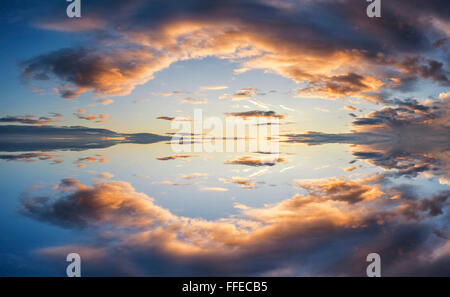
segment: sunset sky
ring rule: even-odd
[[[385,276],[427,275],[450,276],[450,244],[449,240],[450,168],[450,6],[447,0],[382,1],[382,18],[368,18],[366,0],[148,0],[81,0],[82,18],[67,18],[67,1],[22,1],[0,1],[0,105],[0,186],[3,191],[0,212],[0,275],[64,275],[65,254],[77,251],[86,262],[86,275],[173,276],[231,275],[250,276],[364,275],[367,253],[376,252],[381,255]],[[168,140],[175,131],[170,125],[179,120],[193,123],[194,109],[201,109],[204,117],[277,120],[281,138],[279,155],[261,151],[231,152],[174,152]]]

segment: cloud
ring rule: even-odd
[[[41,116],[43,117],[36,117],[35,115],[17,116],[9,116],[1,117],[0,119],[0,123],[17,123],[35,125],[46,125],[54,123],[60,122],[59,117],[60,119],[62,115],[58,113],[51,113],[51,117]]]
[[[190,120],[186,117],[174,117],[164,116],[160,116],[155,119],[159,120],[163,120],[172,122],[173,121],[178,122],[176,121],[181,122],[186,121],[190,122],[193,120]]]
[[[174,121],[175,119],[175,117],[160,116],[160,117],[155,118],[158,120]]]
[[[357,169],[357,167],[353,166],[349,167],[348,167],[344,169],[345,171],[349,172],[353,171]]]
[[[215,57],[239,62],[237,73],[255,69],[277,74],[307,86],[299,89],[299,95],[333,99],[352,97],[374,102],[381,102],[383,89],[397,88],[403,84],[420,80],[429,80],[445,86],[449,85],[448,68],[434,43],[449,37],[441,24],[446,24],[445,8],[440,0],[434,0],[426,7],[418,1],[397,1],[383,6],[383,18],[376,22],[369,22],[365,13],[366,3],[353,4],[348,0],[337,2],[329,1],[289,3],[289,9],[272,1],[256,2],[249,0],[202,5],[196,0],[190,0],[182,7],[175,7],[166,2],[156,1],[145,3],[138,1],[128,5],[113,1],[111,7],[127,12],[116,18],[110,18],[111,11],[98,3],[91,3],[90,16],[73,28],[91,33],[89,47],[66,48],[43,54],[22,62],[22,77],[28,80],[48,81],[54,79],[57,85],[56,90],[65,98],[74,98],[87,91],[107,95],[127,95],[136,87],[152,79],[156,73],[179,61]],[[38,15],[45,20],[36,23],[47,29],[72,28],[70,20],[60,18],[56,14]],[[236,100],[246,99],[255,95],[253,89],[242,89],[239,93],[226,95]],[[327,22],[318,21],[317,15],[326,10],[333,18]],[[398,82],[395,87],[388,81],[392,78]],[[108,49],[103,47],[106,38]]]
[[[74,19],[69,19],[62,21],[44,21],[37,23],[38,27],[45,29],[66,32],[78,32],[105,29],[106,24],[103,20],[96,18],[82,16],[84,17],[76,20]]]
[[[322,112],[329,113],[330,111],[331,110],[327,109],[315,107],[314,110],[316,110]]]
[[[191,174],[182,174],[181,177],[183,179],[187,179],[189,180],[199,178],[207,177],[209,175],[205,173],[193,173]]]
[[[164,185],[181,186],[191,185],[192,184],[184,183],[180,183],[167,180],[163,180],[165,181],[156,182],[152,182],[152,184]]]
[[[172,137],[148,133],[137,133],[133,134],[119,133],[110,130],[104,129],[89,128],[80,126],[68,127],[48,126],[0,125],[0,150],[13,152],[22,151],[27,151],[72,150],[83,150],[109,147],[121,143],[133,143],[146,144],[170,140]]]
[[[208,101],[205,99],[197,99],[189,97],[185,98],[184,97],[181,101],[182,103],[199,104],[206,104]]]
[[[444,208],[448,205],[447,201],[450,197],[450,191],[444,191],[430,198],[412,200],[407,202],[398,209],[398,213],[404,216],[409,219],[419,220],[425,218],[438,216],[444,214]]]
[[[96,123],[104,123],[107,118],[109,117],[108,114],[89,115],[85,115],[87,110],[80,108],[74,115],[79,119],[91,121],[93,121]]]
[[[238,158],[234,160],[229,160],[225,161],[225,164],[243,165],[260,167],[258,166],[273,166],[279,163],[286,162],[286,159],[285,159],[281,157],[273,157],[261,158],[250,156],[244,156]]]
[[[444,63],[421,57],[406,57],[399,63],[399,67],[404,69],[408,76],[427,78],[430,78],[435,81],[440,83],[445,86],[450,86],[450,80],[448,76],[448,72],[444,68]]]
[[[96,101],[100,103],[103,105],[108,105],[114,103],[115,101],[111,99],[105,98],[103,98]]]
[[[228,86],[218,85],[216,86],[204,86],[200,87],[200,89],[210,91],[214,91],[226,89],[228,88]]]
[[[53,77],[65,82],[55,89],[63,98],[70,99],[75,98],[88,90],[92,90],[99,95],[125,95],[130,93],[136,85],[144,83],[153,77],[153,73],[168,66],[167,58],[160,57],[155,60],[155,56],[150,52],[126,50],[117,50],[110,53],[106,54],[94,49],[78,48],[69,48],[59,50],[33,58],[22,63],[22,76],[27,79],[42,80],[47,81]]]
[[[318,80],[309,82],[309,86],[298,90],[297,96],[306,97],[317,97],[331,99],[350,97],[361,98],[370,101],[382,101],[382,99],[369,93],[378,93],[384,84],[382,81],[373,77],[360,75],[355,73],[348,73],[343,75],[328,77],[322,77]]]
[[[88,163],[107,163],[108,161],[108,160],[104,155],[100,154],[96,154],[96,155],[86,157],[82,157],[75,160],[74,163],[75,164],[76,164],[78,168],[85,168]],[[106,178],[108,177],[104,177],[102,178]]]
[[[442,210],[447,203],[449,192],[443,192],[430,198],[406,198],[399,189],[384,191],[379,183],[383,178],[379,176],[370,176],[359,180],[329,179],[310,181],[297,181],[298,185],[306,190],[306,194],[297,194],[279,202],[258,207],[253,207],[238,203],[234,205],[240,214],[214,220],[178,216],[156,204],[153,198],[138,192],[127,182],[115,181],[96,182],[91,186],[84,185],[77,180],[69,178],[61,180],[53,196],[37,195],[27,192],[21,200],[21,213],[25,216],[61,227],[83,229],[89,233],[103,234],[106,227],[112,231],[107,240],[95,241],[90,245],[81,245],[79,251],[87,251],[95,265],[90,266],[86,261],[86,275],[104,275],[108,261],[101,261],[105,255],[122,259],[109,274],[115,273],[133,275],[216,275],[255,274],[259,275],[291,266],[288,275],[363,275],[365,270],[358,267],[366,264],[367,251],[377,251],[383,256],[383,275],[427,275],[432,268],[435,275],[443,272],[434,266],[441,261],[448,261],[444,239],[434,236],[429,225],[418,223],[431,218],[445,220]],[[47,257],[57,256],[66,246],[45,248]],[[409,258],[407,262],[396,252],[407,247]],[[224,191],[224,188],[202,188],[206,191]],[[309,261],[321,255],[324,261]],[[411,245],[411,239],[422,238]],[[410,234],[419,231],[422,236]],[[433,257],[422,257],[427,253]],[[350,240],[352,245],[344,244]]]
[[[170,160],[181,159],[185,160],[189,158],[195,157],[199,157],[199,155],[191,155],[185,154],[187,155],[172,155],[164,157],[156,157],[157,160],[162,161],[166,161]]]
[[[171,92],[166,92],[152,93],[155,95],[164,96],[162,97],[167,97],[179,95],[186,95],[191,94],[191,92],[181,91],[169,91]]]
[[[450,92],[445,92],[447,93],[440,93],[439,95],[439,99],[443,101],[450,100]]]
[[[11,161],[17,161],[34,162],[38,160],[44,161],[49,160],[54,160],[53,163],[55,164],[60,163],[63,161],[55,158],[61,157],[60,156],[52,154],[50,154],[42,152],[30,152],[32,153],[12,154],[6,154],[0,155],[0,159],[2,160]]]
[[[419,176],[444,178],[450,174],[450,160],[448,144],[449,127],[450,127],[449,102],[443,95],[444,100],[424,100],[420,102],[414,99],[402,100],[393,100],[389,102],[390,105],[355,119],[352,123],[353,130],[349,133],[339,134],[330,134],[314,132],[310,132],[303,134],[286,134],[287,142],[295,142],[306,143],[311,145],[329,143],[346,143],[353,144],[351,152],[357,159],[364,160],[372,165],[388,170],[393,177],[404,176],[413,178]]]
[[[97,176],[100,178],[105,179],[109,179],[114,177],[114,174],[112,174],[108,172],[103,172]]]
[[[255,88],[244,88],[246,89],[241,89],[241,90],[233,94],[225,94],[220,97],[220,99],[226,99],[231,98],[233,102],[234,101],[248,100],[253,97],[257,95],[257,89]]]
[[[449,102],[446,98],[446,93],[441,93],[438,99],[419,100],[411,99],[401,100],[397,99],[386,101],[390,105],[356,118],[352,123],[352,129],[351,133],[333,134],[314,132],[309,132],[302,134],[287,134],[282,136],[282,141],[304,143],[311,145],[316,145],[330,143],[345,143],[352,144],[351,153],[358,159],[363,160],[374,166],[379,167],[389,172],[392,177],[398,177],[402,176],[412,178],[420,176],[427,178],[435,177],[444,181],[450,171],[450,159],[448,141],[450,123],[449,116]]]
[[[368,142],[377,140],[376,136],[366,133],[367,134],[357,133],[350,133],[332,134],[319,132],[309,131],[303,134],[288,134],[282,135],[287,138],[283,141],[295,143],[306,143],[310,145],[317,145],[331,143],[356,143],[368,141]]]
[[[244,119],[255,118],[263,118],[274,119],[272,118],[279,119],[283,119],[286,117],[283,115],[277,114],[276,112],[272,111],[264,111],[252,110],[254,111],[243,112],[225,113],[225,116],[232,117],[239,117]]]
[[[308,180],[296,180],[297,185],[307,190],[310,194],[316,200],[324,199],[336,201],[343,201],[350,204],[353,204],[364,201],[368,201],[383,197],[384,193],[378,186],[367,184],[367,180],[348,181],[341,179],[332,178],[328,179],[314,181]]]
[[[148,99],[136,99],[138,100],[134,100],[133,103],[143,103],[151,101]]]
[[[253,182],[250,178],[235,176],[234,175],[231,179],[219,178],[219,180],[226,184],[233,183],[238,185],[242,188],[247,189],[255,189],[255,182]]]
[[[220,187],[204,187],[200,188],[200,191],[215,192],[227,192],[228,190],[228,189]]]

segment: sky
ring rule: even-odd
[[[84,275],[145,276],[365,276],[366,255],[375,251],[381,255],[384,276],[450,276],[449,208],[450,184],[449,112],[450,96],[450,7],[446,1],[381,1],[381,18],[369,18],[366,13],[367,1],[219,0],[151,1],[81,0],[81,18],[67,18],[67,1],[16,1],[0,1],[0,76],[0,165],[0,184],[4,194],[0,206],[0,275],[64,275],[67,253],[76,252],[82,256]],[[225,122],[231,119],[280,133],[271,140],[280,149],[275,152],[248,148],[243,151],[224,150],[226,140],[235,138],[225,132]],[[198,133],[194,128],[200,121],[194,115],[201,110],[204,119],[218,122],[223,126],[213,131],[208,127]],[[176,151],[171,139],[182,126],[193,137],[183,138],[183,151]],[[218,136],[219,151],[207,150],[205,135]]]

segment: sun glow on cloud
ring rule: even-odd
[[[210,265],[218,271],[227,267],[219,263],[232,259],[252,265],[252,258],[275,252],[286,252],[293,255],[307,253],[308,247],[316,245],[318,241],[331,240],[330,233],[355,232],[379,225],[395,227],[401,221],[438,216],[449,194],[445,193],[420,202],[412,200],[400,190],[383,191],[380,187],[384,177],[380,175],[353,181],[338,179],[327,179],[311,181],[298,180],[297,184],[309,192],[304,195],[297,194],[283,201],[259,209],[239,204],[235,206],[240,211],[240,215],[214,221],[178,216],[163,207],[156,205],[153,199],[142,193],[138,193],[129,183],[120,181],[97,182],[92,186],[87,186],[74,179],[63,179],[56,188],[57,194],[56,198],[27,196],[22,201],[22,213],[33,218],[68,228],[89,228],[93,231],[102,230],[101,226],[109,225],[115,232],[110,234],[115,238],[111,243],[116,247],[82,247],[96,252],[91,255],[98,260],[124,249],[137,252],[145,250],[148,258],[157,253],[167,259],[177,259],[189,264],[190,259]],[[39,251],[48,256],[57,255],[59,251],[66,251],[69,247],[47,248]],[[224,179],[224,183],[233,182],[245,187],[251,186],[248,179],[233,177],[232,181]],[[286,242],[303,241],[293,250],[286,249]],[[219,188],[204,188],[205,191],[222,191],[227,189]],[[450,256],[444,253],[441,258]]]

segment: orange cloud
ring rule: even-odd
[[[102,163],[107,163],[108,161],[108,160],[104,155],[100,154],[95,154],[97,155],[85,157],[79,158],[73,162],[75,163],[73,164],[77,164],[79,169],[84,168],[85,168],[87,163],[97,163],[95,162]]]
[[[440,210],[450,195],[448,191],[427,200],[412,201],[410,197],[403,198],[401,191],[383,191],[377,183],[382,180],[383,176],[370,176],[364,179],[352,181],[340,179],[331,179],[308,181],[297,181],[298,185],[306,190],[307,194],[297,194],[288,199],[261,207],[252,207],[239,203],[234,204],[241,214],[211,221],[199,218],[190,218],[176,215],[155,203],[154,199],[136,191],[129,183],[119,181],[97,182],[92,186],[87,186],[74,179],[63,179],[56,189],[59,194],[55,197],[37,196],[25,196],[21,203],[22,213],[36,219],[65,227],[89,227],[89,230],[102,230],[106,224],[116,231],[111,233],[114,250],[131,249],[137,251],[145,251],[148,261],[155,255],[178,261],[165,261],[165,263],[180,263],[197,265],[201,263],[209,263],[215,267],[225,267],[217,264],[230,262],[237,263],[253,258],[259,259],[265,255],[277,258],[272,263],[283,264],[279,261],[287,256],[304,254],[319,243],[323,247],[325,242],[335,242],[336,238],[345,234],[360,234],[361,230],[377,228],[380,224],[394,227],[395,222],[401,218],[405,219],[440,216]],[[203,188],[204,191],[224,191],[224,188]],[[140,264],[146,257],[139,257]],[[100,249],[92,247],[94,252]],[[396,195],[399,199],[391,200]],[[251,262],[245,265],[255,265]]]
[[[183,160],[194,157],[199,157],[199,155],[169,155],[171,156],[161,157],[156,157],[157,160],[161,161],[165,161],[179,159],[183,159]]]
[[[88,112],[85,109],[79,108],[77,112],[73,114],[79,119],[81,119],[91,121],[95,121],[95,123],[103,123],[108,117],[108,115],[107,114],[89,115],[84,115]]]
[[[235,176],[234,176],[230,179],[220,178],[218,179],[226,184],[231,183],[233,183],[238,185],[242,188],[247,189],[255,189],[255,182],[253,182],[250,178]]]
[[[234,160],[229,160],[225,161],[225,164],[245,165],[250,166],[273,166],[279,163],[286,162],[286,159],[285,159],[281,157],[271,157],[261,158],[250,156],[244,156]]]

